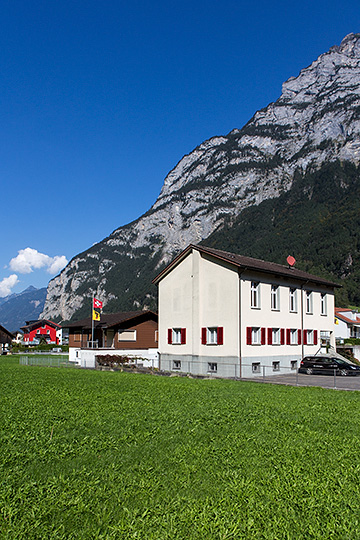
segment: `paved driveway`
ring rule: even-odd
[[[290,385],[295,386],[316,386],[325,388],[329,388],[341,390],[351,390],[360,391],[360,376],[339,376],[315,375],[310,375],[291,373],[292,374],[274,375],[264,377],[260,375],[256,377],[240,380],[246,380],[266,383]]]

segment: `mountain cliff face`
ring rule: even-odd
[[[225,225],[229,228],[244,210],[267,200],[277,198],[291,189],[296,175],[309,174],[320,169],[324,163],[349,162],[357,166],[360,161],[360,34],[349,34],[339,46],[334,46],[301,72],[284,83],[280,98],[255,114],[253,118],[241,129],[235,129],[226,136],[219,136],[206,141],[181,160],[165,179],[160,195],[150,210],[136,221],[114,231],[109,237],[73,259],[61,273],[49,283],[43,317],[68,320],[89,312],[89,299],[93,292],[103,300],[107,311],[145,307],[154,307],[156,294],[150,283],[156,272],[176,254],[190,243],[198,243]]]

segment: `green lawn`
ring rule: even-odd
[[[20,366],[17,358],[0,358],[0,410],[1,428],[0,467],[0,539],[187,539],[342,539],[360,539],[360,444],[360,393],[220,380],[202,380],[121,373]]]

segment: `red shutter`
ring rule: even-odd
[[[217,344],[219,345],[223,345],[223,327],[218,327],[217,332]]]
[[[206,344],[207,342],[207,331],[206,327],[201,329],[201,342],[202,344]]]
[[[252,327],[247,327],[246,332],[247,345],[251,345],[252,343]]]
[[[281,328],[280,333],[280,341],[281,345],[284,345],[285,343],[285,329],[283,328]]]
[[[301,345],[302,341],[301,331],[299,328],[298,333],[298,344]]]
[[[261,345],[265,345],[266,343],[266,330],[265,328],[261,328]]]
[[[315,329],[313,333],[314,339],[314,345],[317,345],[318,343],[318,331],[316,330]]]
[[[307,345],[307,330],[304,330],[303,333],[303,341],[304,345]]]
[[[172,329],[170,329],[172,328],[168,329],[168,344],[172,344]]]
[[[289,345],[291,344],[291,329],[287,329],[286,332],[286,344]]]
[[[181,344],[186,344],[186,328],[181,328]]]
[[[268,345],[272,345],[272,328],[268,328]]]

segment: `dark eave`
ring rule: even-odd
[[[107,329],[114,327],[130,322],[135,324],[138,319],[145,316],[152,317],[150,316],[158,317],[157,313],[149,310],[144,311],[124,312],[120,312],[109,314],[101,314],[101,318],[100,321],[94,321],[94,329],[108,328]],[[70,329],[78,328],[85,329],[90,329],[92,326],[92,321],[91,316],[87,318],[82,320],[67,324],[66,327]]]

